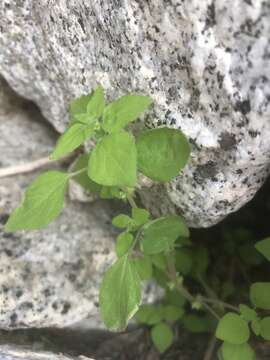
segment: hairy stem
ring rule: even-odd
[[[168,272],[167,274],[177,290],[182,294],[184,298],[185,298],[192,304],[196,299],[179,281],[175,267],[174,261],[172,257],[168,255],[167,256],[167,260]],[[218,321],[220,318],[219,314],[212,309],[208,304],[203,301],[202,300],[202,304],[208,312],[210,312]]]
[[[218,299],[208,298],[202,296],[202,297],[199,298],[206,303],[212,304],[214,305],[221,306],[225,308],[233,310],[237,312],[239,312],[239,309],[237,307],[225,302]]]

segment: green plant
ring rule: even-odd
[[[236,235],[241,241],[236,245],[233,234],[226,234],[224,244],[224,255],[210,253],[208,247],[194,244],[190,239],[189,229],[182,217],[170,214],[153,220],[150,213],[136,204],[136,190],[139,186],[138,177],[139,172],[157,182],[165,183],[177,176],[187,163],[190,155],[190,147],[185,137],[180,131],[164,127],[144,131],[136,138],[124,128],[139,117],[153,103],[149,97],[130,94],[106,105],[103,90],[100,86],[92,93],[74,100],[70,107],[71,122],[64,134],[60,137],[50,158],[56,160],[76,149],[88,139],[93,138],[96,144],[91,151],[78,157],[71,172],[49,171],[37,178],[27,189],[23,202],[11,215],[5,227],[6,232],[44,228],[59,215],[63,207],[65,194],[70,179],[77,181],[86,191],[97,193],[102,198],[117,198],[128,202],[132,208],[130,214],[120,214],[112,220],[113,225],[123,231],[117,236],[115,248],[117,259],[105,274],[101,286],[99,299],[102,318],[109,330],[124,330],[132,317],[136,314],[137,320],[151,328],[151,337],[157,349],[161,352],[166,351],[173,342],[175,324],[179,323],[191,332],[213,332],[223,343],[219,351],[219,358],[223,360],[246,360],[255,358],[255,354],[248,343],[251,332],[270,341],[270,317],[263,312],[270,309],[270,283],[260,282],[252,284],[250,288],[250,297],[251,307],[244,304],[237,306],[230,304],[226,300],[237,291],[231,278],[224,277],[224,269],[220,265],[225,257],[253,264],[261,264],[264,255],[270,261],[270,238],[257,243],[255,249],[245,231]],[[142,282],[153,278],[164,289],[165,295],[162,301],[155,305],[145,304],[140,306]],[[210,259],[214,255],[219,263],[212,262],[212,272],[208,272]],[[190,290],[185,284],[190,283]]]

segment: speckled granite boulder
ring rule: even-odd
[[[7,345],[3,345],[1,346],[0,347],[0,360],[94,360],[84,356],[74,357],[65,356],[61,354],[55,354],[47,352],[31,350],[22,347],[11,345],[12,346]]]
[[[152,0],[148,1],[122,0],[94,1],[82,0],[70,1],[28,0],[22,1],[2,0],[0,6],[0,71],[16,91],[37,103],[45,116],[58,130],[62,131],[67,123],[67,106],[71,98],[86,92],[99,82],[107,89],[110,98],[132,91],[151,95],[155,101],[155,108],[146,120],[152,126],[165,124],[183,130],[193,145],[192,161],[182,174],[166,188],[154,187],[151,196],[144,196],[144,201],[148,203],[157,214],[166,209],[181,211],[192,226],[208,226],[217,222],[250,200],[259,188],[269,172],[270,137],[270,87],[269,83],[270,65],[270,9],[269,2],[264,0]]]
[[[106,203],[84,204],[67,201],[62,215],[50,226],[43,231],[20,232],[8,234],[3,232],[3,226],[11,210],[15,208],[20,200],[23,190],[38,173],[0,179],[0,329],[6,329],[32,327],[60,327],[67,326],[88,318],[88,327],[102,327],[97,305],[99,287],[102,274],[114,259],[113,248],[113,236],[110,224],[111,212]],[[2,106],[0,110],[0,168],[21,163],[47,155],[51,150],[55,141],[56,134],[46,126],[38,111],[27,109],[27,104],[23,103],[17,106],[20,101],[11,96],[7,96],[5,84],[0,81],[1,87],[0,102]]]

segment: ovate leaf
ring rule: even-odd
[[[158,350],[161,353],[165,352],[171,345],[173,341],[173,337],[174,337],[171,327],[164,323],[160,323],[156,325],[151,329],[151,338],[155,346]]]
[[[247,264],[250,265],[257,265],[261,264],[264,260],[263,256],[259,253],[258,253],[254,247],[253,243],[247,243],[240,246],[239,245],[238,252],[242,261]]]
[[[78,120],[75,117],[76,115],[81,114],[85,114],[87,111],[87,106],[91,99],[93,95],[93,92],[87,95],[83,95],[80,97],[73,100],[70,104],[70,113],[71,121],[73,122]]]
[[[132,217],[136,226],[139,227],[145,224],[149,219],[150,214],[149,213],[147,210],[138,208],[132,208]]]
[[[255,248],[263,255],[264,255],[267,260],[270,261],[270,237],[269,237],[265,239],[260,241],[255,244]]]
[[[260,323],[260,334],[265,340],[270,341],[270,316],[263,318]]]
[[[119,235],[118,236],[116,242],[116,253],[118,257],[120,257],[127,253],[133,243],[133,236],[132,234],[127,232],[124,232]]]
[[[166,321],[173,322],[180,319],[184,314],[185,312],[184,308],[179,307],[174,305],[166,305],[164,308],[164,317]]]
[[[137,258],[134,259],[134,262],[141,280],[143,281],[145,280],[149,280],[152,276],[153,270],[152,263],[149,257],[145,255],[145,256]]]
[[[96,89],[87,105],[87,110],[86,108],[87,113],[91,115],[95,118],[98,119],[103,113],[105,105],[104,92],[103,88],[100,86],[99,85]]]
[[[190,249],[185,248],[181,248],[175,251],[175,266],[177,271],[181,274],[186,275],[191,271],[192,267],[192,257]]]
[[[112,198],[122,199],[123,197],[123,193],[118,187],[114,186],[101,186],[100,197],[102,199],[114,199]]]
[[[159,269],[165,271],[167,266],[167,264],[166,257],[164,253],[160,253],[156,254],[153,254],[151,257],[153,264]]]
[[[221,352],[223,357],[223,360],[255,360],[255,354],[253,350],[248,343],[240,344],[232,344],[228,342],[224,342],[221,348]]]
[[[184,221],[181,217],[177,216],[166,216],[153,221],[146,225],[143,232],[141,240],[141,247],[143,252],[147,254],[156,254],[170,249],[173,245],[178,236],[184,236],[189,237],[189,231]]]
[[[158,307],[150,304],[143,304],[145,305],[141,305],[137,313],[136,314],[136,319],[140,322],[144,324],[151,325],[153,325],[161,322],[162,318],[162,313]]]
[[[90,178],[97,183],[108,186],[123,186],[134,187],[137,180],[137,154],[134,140],[132,136],[126,132],[122,132],[106,136],[100,141],[92,152],[90,158],[88,172]]]
[[[243,319],[249,322],[250,321],[256,320],[258,316],[255,310],[251,308],[244,304],[240,304],[239,307],[240,312]]]
[[[65,155],[71,152],[81,145],[85,141],[91,137],[94,133],[94,129],[95,125],[93,123],[89,124],[75,123],[65,131],[63,135],[61,135],[57,142],[55,149],[51,155],[51,159],[56,160]]]
[[[56,218],[60,213],[63,207],[64,201],[64,196],[68,182],[68,175],[57,171],[49,171],[39,176],[26,190],[23,202],[20,207],[15,210],[11,215],[5,227],[5,231],[10,232],[20,230],[29,230],[42,228],[46,226]]]
[[[138,164],[139,169],[143,174],[156,181],[163,182],[168,182],[178,175],[181,169],[183,169],[187,162],[190,154],[190,146],[185,136],[178,130],[163,128],[159,128],[146,131],[139,136],[137,140]]]
[[[248,325],[246,321],[244,320],[238,315],[234,313],[228,313],[219,321],[218,326],[216,332],[216,337],[221,340],[228,342],[232,344],[242,344],[247,342],[249,338],[250,334]]]
[[[115,133],[122,129],[129,123],[135,120],[139,117],[141,113],[143,113],[152,102],[151,98],[146,96],[130,95],[126,95],[108,105],[105,109],[103,119],[103,123],[102,125],[104,130],[110,133]]]
[[[70,107],[70,114],[72,123],[77,121],[85,123],[88,123],[90,119],[98,118],[102,115],[104,108],[105,104],[104,95],[104,91],[102,87],[98,86],[95,91],[87,95],[82,95],[81,97],[77,98],[71,102]]]
[[[259,282],[252,284],[250,288],[250,298],[253,304],[257,307],[261,309],[268,310],[270,310],[270,282]]]
[[[119,214],[121,215],[118,215],[112,219],[112,223],[115,227],[120,228],[124,228],[128,227],[132,220],[129,216],[124,214]]]
[[[255,319],[251,322],[251,328],[255,335],[258,336],[260,335],[261,329],[261,323],[259,318]]]
[[[140,280],[133,262],[129,260],[128,254],[122,257],[110,268],[106,272],[101,285],[99,300],[100,301],[101,315],[108,329],[113,330],[124,330],[126,327],[128,322],[137,311],[138,310],[141,299]]]
[[[177,306],[182,308],[186,303],[186,299],[181,295],[179,291],[175,290],[168,290],[166,294],[166,295],[165,299],[166,303]]]
[[[87,191],[93,193],[99,193],[101,189],[101,186],[90,179],[87,173],[88,162],[89,156],[88,154],[84,154],[82,155],[81,155],[77,158],[72,171],[76,172],[85,168],[86,170],[82,172],[77,175],[73,176],[73,180],[74,180],[79,184]]]

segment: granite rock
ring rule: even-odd
[[[9,345],[3,345],[1,346],[0,347],[0,360],[95,360],[84,356],[75,357],[65,356],[62,354],[56,354],[48,352],[31,350],[19,346]]]
[[[102,327],[97,305],[99,286],[103,272],[113,262],[113,230],[110,224],[111,211],[105,202],[84,205],[77,202],[70,202],[67,197],[65,209],[59,218],[45,230],[13,233],[9,234],[3,232],[3,226],[7,219],[10,212],[18,205],[24,189],[39,172],[0,179],[0,328],[5,329],[33,327],[61,327],[70,325],[89,318],[88,327]],[[56,133],[46,125],[39,112],[28,103],[20,100],[10,92],[5,83],[1,81],[1,90],[0,101],[3,106],[0,112],[0,159],[1,167],[16,165],[48,155],[51,151],[55,143]]]
[[[182,212],[192,227],[208,226],[217,222],[249,201],[260,187],[269,172],[270,98],[270,40],[270,4],[264,0],[150,0],[146,2],[139,0],[99,0],[92,2],[85,0],[60,1],[42,0],[2,0],[0,6],[0,72],[17,92],[34,101],[57,130],[63,131],[68,121],[67,109],[70,99],[87,92],[99,82],[107,89],[109,99],[130,91],[152,95],[156,106],[143,120],[150,126],[166,125],[183,130],[193,144],[192,161],[179,177],[160,192],[160,187],[153,187],[151,196],[143,197],[155,214],[169,210]],[[158,204],[154,196],[162,197],[162,209]]]

